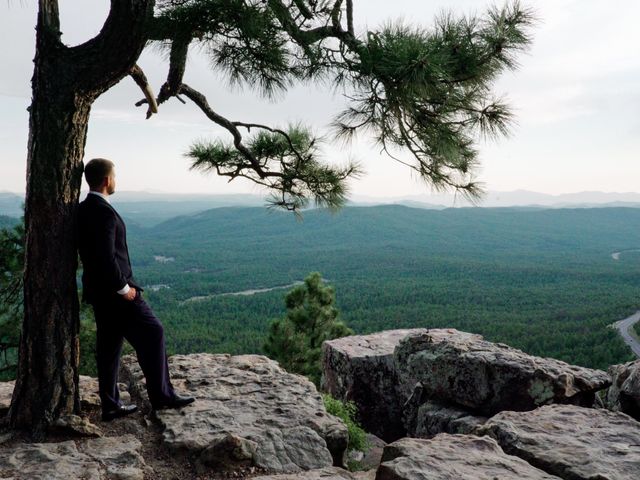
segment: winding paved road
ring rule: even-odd
[[[631,334],[630,331],[633,327],[634,324],[640,321],[640,311],[627,318],[619,321],[613,324],[618,330],[625,342],[632,350],[636,356],[640,358],[640,343],[635,335]]]

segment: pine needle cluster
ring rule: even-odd
[[[348,141],[362,132],[392,158],[412,168],[426,184],[435,189],[454,189],[473,199],[481,195],[481,187],[475,180],[478,164],[477,141],[507,135],[514,118],[506,102],[492,91],[499,74],[517,67],[517,57],[531,45],[530,30],[535,21],[533,13],[516,1],[490,9],[482,16],[455,16],[449,12],[439,15],[431,28],[398,22],[386,24],[375,30],[355,31],[353,0],[314,1],[304,0],[166,0],[159,3],[153,38],[171,38],[163,42],[171,48],[172,65],[177,62],[180,42],[192,42],[209,53],[213,69],[224,73],[232,85],[256,89],[260,94],[273,99],[297,83],[313,81],[331,85],[346,97],[347,108],[336,115],[332,125],[335,140]],[[242,176],[274,191],[273,205],[296,211],[306,206],[311,198],[319,205],[337,208],[343,205],[347,194],[347,181],[363,171],[355,164],[339,167],[320,161],[316,141],[308,128],[297,126],[285,130],[227,120],[215,112],[205,114],[232,134],[234,141],[195,142],[188,154],[195,168],[214,171],[234,179]],[[265,130],[245,140],[239,130],[251,126]]]

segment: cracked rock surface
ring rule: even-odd
[[[464,435],[441,434],[431,439],[421,439],[405,438],[386,446],[383,456],[383,462],[377,471],[376,480],[549,480],[559,480],[558,478],[534,467],[519,458],[507,455],[492,438]]]
[[[599,409],[591,409],[568,405],[548,405],[529,412],[501,412],[490,419],[479,431],[494,437],[506,452],[518,456],[541,469],[567,480],[636,480],[640,478],[640,423],[625,414]]]
[[[327,480],[331,479],[338,480],[375,480],[375,470],[367,472],[351,472],[335,467],[321,469],[295,474],[273,475],[254,477],[253,480]]]
[[[608,391],[607,400],[607,404],[612,410],[626,413],[637,420],[640,420],[640,360],[624,364],[611,366],[608,371],[612,378],[612,384]]]
[[[131,434],[118,437],[100,438],[75,441],[71,440],[55,443],[23,443],[6,450],[0,449],[0,477],[18,480],[104,480],[116,478],[120,480],[143,480],[146,467],[144,460],[140,454],[141,443]]]
[[[318,469],[342,464],[348,438],[346,426],[338,419],[327,413],[320,395],[313,384],[304,377],[286,372],[275,362],[260,355],[191,354],[170,356],[169,363],[172,382],[177,391],[196,396],[196,402],[179,410],[161,410],[155,413],[163,428],[163,443],[171,450],[185,452],[196,457],[201,471],[216,471],[243,465],[255,467],[274,473],[286,473]],[[124,357],[123,362],[124,373],[129,377],[132,395],[145,399],[144,376],[134,357]]]
[[[400,341],[394,355],[400,381],[408,396],[418,381],[422,384],[426,398],[463,407],[484,415],[492,415],[503,410],[526,411],[551,403],[569,403],[593,407],[596,392],[607,388],[612,382],[607,372],[571,365],[555,359],[532,356],[504,344],[488,342],[479,335],[462,332],[454,329],[432,329],[425,332],[410,334]]]

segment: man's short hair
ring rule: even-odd
[[[105,178],[110,176],[114,168],[114,163],[109,160],[101,158],[94,158],[85,165],[84,172],[85,178],[90,188],[99,188]]]

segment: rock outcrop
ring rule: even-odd
[[[401,385],[409,395],[417,382],[421,384],[426,398],[456,405],[486,415],[492,415],[503,410],[527,411],[549,403],[569,403],[586,406],[593,406],[596,392],[607,388],[612,380],[606,372],[571,365],[555,359],[535,357],[503,344],[485,341],[481,336],[450,329],[433,329],[425,332],[408,334],[400,343],[396,349],[394,357]]]
[[[323,343],[323,389],[341,400],[353,401],[358,407],[358,419],[366,430],[387,441],[392,441],[404,436],[406,432],[403,425],[403,405],[406,399],[399,391],[399,382],[393,357],[395,349],[403,338],[412,333],[426,332],[425,328],[387,331],[369,335],[344,337]]]
[[[70,480],[74,479],[93,480],[117,479],[122,480],[143,480],[148,467],[140,453],[141,443],[131,435],[124,435],[119,437],[102,438],[77,441],[72,440],[55,443],[35,443],[21,444],[5,450],[0,444],[0,478],[16,480]]]
[[[614,411],[620,411],[628,414],[637,420],[640,420],[640,360],[610,367],[608,371],[612,378],[612,384],[608,391],[607,400],[607,406]]]
[[[0,479],[108,479],[142,480],[146,478],[253,478],[257,480],[493,480],[497,479],[632,480],[640,479],[640,423],[624,413],[579,406],[592,405],[595,393],[611,383],[607,373],[578,367],[551,359],[535,358],[505,345],[489,343],[480,336],[448,329],[430,330],[419,329],[386,332],[331,341],[324,344],[325,386],[339,399],[356,401],[367,428],[389,435],[406,435],[424,438],[402,438],[388,445],[374,436],[366,458],[363,452],[350,452],[349,460],[361,462],[369,471],[355,473],[342,470],[348,438],[346,426],[326,411],[320,394],[306,378],[285,372],[277,363],[257,354],[236,356],[205,354],[177,355],[169,359],[171,379],[178,391],[193,394],[198,401],[181,409],[150,412],[143,374],[134,356],[122,358],[122,397],[129,395],[141,408],[136,414],[108,423],[90,422],[99,417],[100,405],[95,378],[82,377],[80,385],[84,416],[63,417],[50,430],[57,433],[52,443],[21,443],[9,433],[0,433]],[[608,393],[609,403],[618,410],[636,413],[640,361],[610,368],[614,382]],[[0,413],[10,405],[13,382],[0,383]],[[105,435],[94,440],[76,436]]]
[[[405,438],[388,445],[385,450],[375,480],[505,480],[509,479],[530,480],[560,480],[536,468],[521,459],[506,454],[494,440],[486,437],[441,434],[431,439],[419,439]]]
[[[606,389],[611,383],[610,376],[605,372],[571,365],[554,359],[535,357],[505,345],[485,341],[482,336],[449,329],[416,329],[388,331],[364,336],[353,336],[325,342],[323,354],[324,386],[334,397],[356,402],[362,426],[389,442],[405,435],[427,437],[440,433],[469,433],[488,417],[503,410],[527,411],[546,404],[559,403],[594,406],[596,392]]]
[[[197,398],[195,403],[179,410],[159,410],[156,415],[163,428],[163,442],[172,451],[186,453],[196,458],[200,469],[204,471],[212,469],[223,470],[239,466],[252,466],[276,473],[285,473],[323,468],[342,464],[348,440],[347,428],[339,419],[327,414],[321,397],[313,384],[304,377],[288,373],[279,367],[277,363],[263,356],[253,355],[236,356],[206,354],[174,355],[168,360],[172,382],[178,391],[186,391]],[[124,373],[129,378],[132,395],[145,399],[144,377],[134,357],[124,357],[123,362]]]
[[[489,435],[497,440],[505,452],[519,457],[537,467],[566,480],[637,480],[640,476],[640,423],[625,414],[599,409],[591,409],[568,405],[548,405],[529,412],[504,411],[491,418],[477,433]]]

